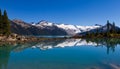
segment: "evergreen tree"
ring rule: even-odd
[[[113,22],[113,26],[112,33],[116,33],[115,24],[115,22]]]
[[[10,34],[10,25],[9,21],[6,10],[4,10],[3,21],[3,27],[4,31],[3,29],[3,34],[8,35]]]
[[[107,30],[108,32],[110,28],[109,27],[109,23],[110,25],[109,20],[107,20]]]
[[[96,35],[100,34],[99,33],[98,27],[96,30]]]
[[[109,38],[110,32],[110,26],[109,28],[110,23],[108,19],[107,21],[107,35]]]
[[[0,34],[2,34],[2,13],[0,9]]]

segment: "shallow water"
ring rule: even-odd
[[[86,39],[88,40],[82,39],[65,39],[63,40],[57,40],[40,42],[24,43],[25,44],[14,43],[13,45],[5,44],[4,46],[0,46],[0,69],[120,69],[120,40],[118,39],[100,39],[92,40]]]

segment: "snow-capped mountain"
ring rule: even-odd
[[[28,23],[18,19],[15,19],[10,21],[11,25],[11,32],[14,33],[22,35],[36,35],[34,36],[43,35],[67,35],[66,31],[62,29],[57,27],[58,26],[52,26],[48,24],[43,21],[42,21],[38,23],[37,22],[37,26],[36,24],[32,22],[32,24],[30,23]]]
[[[101,33],[105,33],[109,31],[115,30],[116,32],[120,31],[120,28],[117,26],[112,25],[114,24],[109,23],[103,26],[101,26],[97,28],[92,29],[88,31],[87,32],[92,33],[97,33],[95,32]],[[83,34],[86,34],[86,32],[83,32],[81,33],[77,33],[81,35]],[[109,26],[109,30],[108,28]]]
[[[75,34],[84,32],[94,29],[101,27],[99,26],[83,26],[75,25],[65,24],[61,24],[53,23],[42,20],[42,21],[39,22],[35,24],[31,24],[34,26],[41,28],[53,27],[57,27],[62,29],[66,31],[68,35],[75,35]]]
[[[41,20],[40,22],[32,24],[32,25],[40,27],[49,26],[53,26],[55,24],[45,21],[46,20]]]
[[[109,23],[107,26],[107,24],[103,26],[98,24],[97,24],[94,26],[82,26],[78,25],[64,24],[59,24],[50,22],[43,20],[37,23],[31,22],[33,23],[27,23],[21,20],[20,20],[14,19],[16,20],[12,20],[11,23],[11,31],[14,33],[22,35],[71,35],[69,36],[73,35],[71,36],[84,34],[87,32],[91,32],[91,33],[95,32],[94,33],[98,32],[98,29],[100,33],[103,32],[107,32],[108,30],[107,28],[109,24],[109,28],[110,30],[113,29],[113,25]],[[116,26],[115,25],[115,29],[116,31],[120,31],[120,28]]]

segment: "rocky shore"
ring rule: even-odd
[[[50,41],[55,40],[68,39],[67,37],[59,38],[45,38],[41,37],[29,36],[25,36],[16,34],[12,34],[8,36],[2,35],[0,35],[0,44],[4,43],[8,43],[21,42],[19,43],[28,42],[36,42],[49,40]]]
[[[10,42],[23,41],[21,42],[28,41],[35,41],[40,40],[40,39],[33,36],[25,36],[16,34],[12,34],[8,36],[4,35],[0,35],[0,42]]]

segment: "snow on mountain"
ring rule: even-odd
[[[37,24],[33,22],[29,23],[32,25],[36,25]]]
[[[109,31],[114,29],[115,31],[116,29],[116,32],[120,30],[120,28],[118,26],[114,26],[116,27],[114,28],[113,24],[109,23],[103,26],[101,26],[97,28],[92,29],[87,32],[92,33],[94,32],[95,34],[96,32],[103,33],[107,32],[109,30]],[[109,25],[109,29],[108,28]],[[80,34],[82,34],[81,32]],[[83,31],[83,33],[84,33],[84,32]],[[86,32],[85,31],[85,33],[86,33]]]
[[[39,27],[46,26],[53,26],[54,24],[46,21],[44,20],[43,20],[39,22],[35,24],[35,23],[31,25],[38,26],[38,27],[41,26]]]
[[[81,26],[77,25],[63,24],[57,24],[45,21],[46,20],[43,20],[41,21],[36,24],[31,24],[38,27],[43,27],[41,28],[45,27],[43,28],[48,27],[53,27],[54,26],[60,28],[64,30],[69,34],[67,35],[75,35],[75,34],[84,32],[88,31],[92,29],[99,28],[101,26]]]
[[[108,31],[108,27],[109,25],[109,30],[113,30],[113,28],[117,31],[119,31],[120,29],[118,26],[115,26],[115,29],[113,26],[113,24],[109,23],[103,26],[98,24],[95,24],[95,26],[83,26],[77,25],[63,24],[59,24],[50,22],[43,20],[37,23],[31,22],[33,23],[27,23],[19,19],[15,19],[10,21],[11,23],[11,31],[14,33],[24,35],[71,35],[69,36],[73,35],[71,36],[78,35],[82,35],[86,34],[86,32],[94,33],[99,32],[99,33],[103,33]]]
[[[78,29],[75,25],[71,25],[61,24],[56,24],[56,26],[65,30],[69,35],[73,35],[80,32],[79,27]]]
[[[81,32],[78,33],[89,31],[89,30],[99,28],[101,26],[77,26]]]

